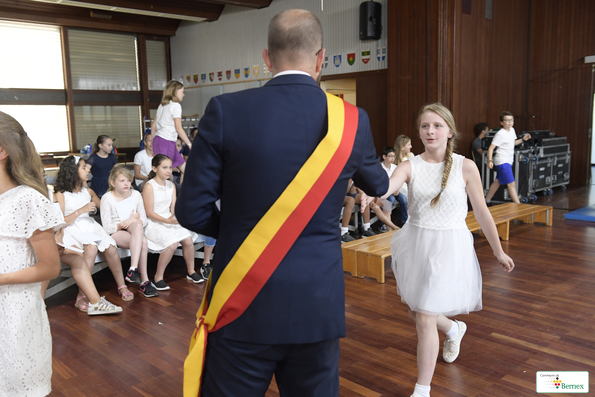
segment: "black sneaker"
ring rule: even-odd
[[[127,273],[125,278],[128,282],[136,284],[140,284],[141,282],[141,278],[139,270],[135,267],[134,269],[130,268]]]
[[[153,282],[153,286],[156,287],[154,288],[160,291],[169,290],[170,288],[165,282],[164,280],[160,280],[159,282]]]
[[[191,275],[187,275],[187,277],[186,278],[196,284],[201,283],[203,283],[205,280],[196,272],[195,272]]]
[[[154,286],[150,281],[147,281],[139,285],[139,292],[144,295],[144,296],[149,298],[158,296],[159,294]]]
[[[377,234],[370,228],[368,229],[363,231],[361,235],[363,237],[369,237],[374,236]]]
[[[341,236],[341,243],[351,242],[357,240],[348,233],[346,233]]]
[[[205,280],[208,280],[211,272],[212,267],[210,263],[206,263],[202,265],[200,269],[200,272],[202,276]]]

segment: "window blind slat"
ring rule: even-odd
[[[38,152],[43,153],[49,153],[65,151],[69,151],[69,139],[66,106],[62,105],[0,105],[0,111],[8,114],[17,120],[23,127],[34,144]]]
[[[0,56],[0,88],[27,88],[50,89],[64,89],[64,82],[60,32],[59,28],[52,26],[0,21],[0,53],[4,55]]]
[[[98,32],[69,29],[69,43],[72,83],[74,89],[95,90],[112,90],[135,91],[139,90],[136,37],[132,35]]]
[[[78,150],[87,144],[94,144],[98,136],[104,134],[116,139],[115,145],[118,147],[137,147],[142,136],[141,123],[141,106],[74,106],[74,112]]]
[[[162,90],[165,88],[167,81],[167,70],[166,49],[165,42],[161,41],[147,40],[146,43],[147,60],[148,72],[148,82],[150,90]]]

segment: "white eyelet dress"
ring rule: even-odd
[[[101,225],[89,216],[88,212],[82,213],[79,212],[79,216],[70,224],[64,228],[64,234],[63,241],[65,246],[69,247],[73,246],[79,249],[83,250],[85,244],[89,243],[85,241],[81,241],[77,238],[77,234],[84,232],[91,233],[101,237],[101,241],[97,244],[91,243],[97,245],[100,252],[104,252],[111,245],[117,248],[117,245],[114,239],[108,235]],[[86,187],[83,187],[81,191],[77,193],[68,192],[64,192],[64,197],[65,205],[64,216],[67,216],[77,211],[78,209],[91,202],[91,197]]]
[[[145,237],[147,238],[149,250],[153,252],[161,252],[174,243],[180,242],[190,236],[194,242],[197,238],[199,234],[192,232],[178,224],[168,224],[154,221],[149,218],[145,230]],[[164,218],[169,218],[172,214],[170,210],[173,194],[174,186],[172,182],[167,179],[165,187],[160,185],[152,179],[147,182],[152,185],[154,198],[153,203],[154,208],[153,211]]]
[[[52,359],[52,340],[45,305],[40,293],[41,282],[37,283],[4,285],[0,286],[0,396],[28,397],[47,396],[51,391]],[[32,266],[37,262],[36,255],[29,240],[36,230],[58,230],[64,223],[62,216],[56,212],[49,200],[32,188],[20,185],[0,195],[0,274],[18,271]]]
[[[441,314],[449,316],[481,310],[482,306],[481,292],[482,288],[481,272],[473,245],[473,238],[467,227],[465,220],[468,212],[466,186],[463,177],[463,156],[453,154],[453,164],[446,187],[435,207],[431,209],[430,202],[440,191],[444,163],[427,163],[418,155],[411,159],[411,177],[408,186],[408,211],[409,217],[403,228],[394,234],[391,242],[392,266],[397,282],[397,289],[402,301],[408,305],[412,311],[433,315]]]

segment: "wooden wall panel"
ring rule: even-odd
[[[452,109],[456,119],[458,129],[463,134],[457,148],[458,152],[470,158],[470,145],[474,138],[473,129],[474,125],[480,122],[486,122],[493,128],[499,128],[499,113],[504,110],[511,110],[515,115],[515,129],[519,132],[527,129],[528,124],[526,116],[527,98],[527,74],[530,13],[530,0],[501,0],[493,2],[493,19],[485,19],[486,0],[473,0],[471,4],[471,14],[463,14],[461,1],[456,4],[456,32],[454,98]]]
[[[424,150],[419,138],[416,123],[419,109],[427,103],[439,101],[448,106],[452,106],[453,96],[455,50],[455,21],[457,0],[437,0],[415,1],[388,2],[387,9],[388,16],[387,43],[388,120],[387,125],[388,142],[394,143],[395,138],[402,133],[412,138],[412,151],[417,154]]]
[[[398,135],[405,134],[412,138],[412,149],[413,153],[419,153],[422,148],[421,143],[417,137],[417,133],[415,125],[418,112],[421,106],[429,101],[430,96],[428,79],[429,71],[426,60],[428,55],[428,2],[401,1],[399,2],[388,2],[387,7],[388,18],[387,35],[387,78],[388,88],[387,111],[387,126],[388,142],[394,142]]]
[[[387,77],[385,71],[378,71],[380,73],[364,75],[356,77],[357,106],[365,110],[368,114],[375,146],[378,154],[380,155],[384,146],[392,146],[394,142],[389,140],[386,133],[387,129]]]
[[[531,48],[530,68],[528,85],[529,91],[529,115],[536,115],[534,123],[538,129],[549,127],[560,136],[567,136],[572,153],[571,170],[571,183],[589,183],[591,140],[589,136],[592,109],[591,98],[592,65],[584,63],[584,56],[595,55],[595,2],[588,0],[567,0],[563,2],[552,0],[541,0],[534,3],[532,11]]]

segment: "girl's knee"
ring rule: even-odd
[[[432,327],[436,328],[437,326],[437,316],[424,314],[425,313],[421,313],[417,312],[415,317],[416,319],[416,324],[418,328],[428,328]]]
[[[181,241],[182,246],[186,248],[192,246],[193,246],[193,241],[191,237],[189,237]]]
[[[169,246],[168,246],[166,250],[172,252],[173,252],[177,249],[178,245],[178,243],[174,243]]]

